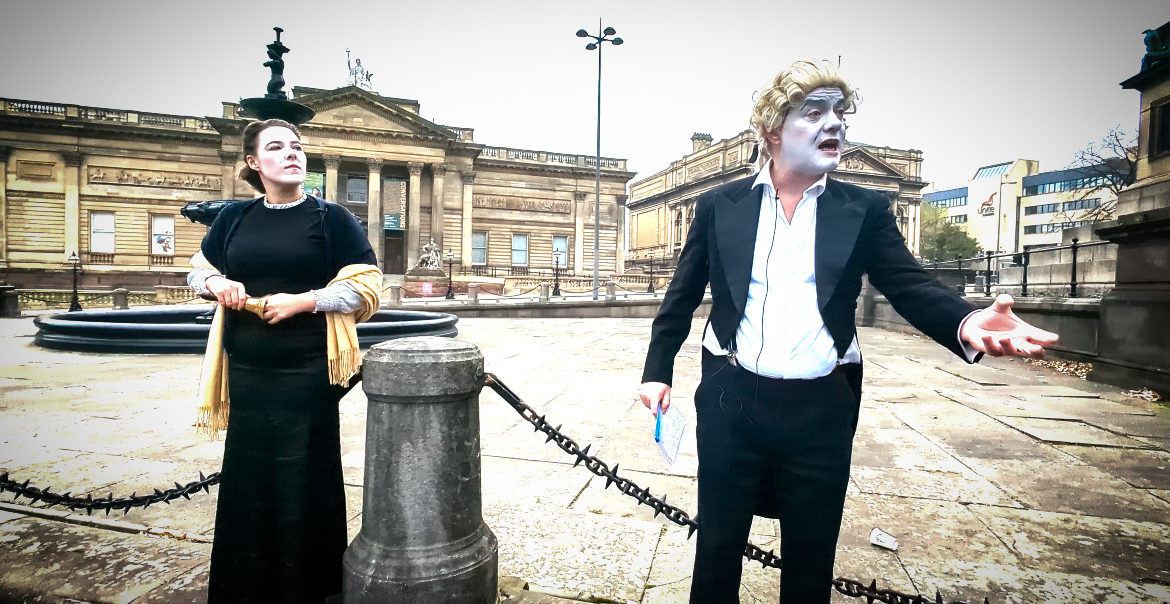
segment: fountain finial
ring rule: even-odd
[[[284,73],[285,63],[282,56],[291,50],[281,42],[280,37],[284,30],[275,26],[276,40],[267,46],[268,61],[262,65],[271,69],[271,77],[267,86],[267,93],[262,97],[241,99],[242,114],[259,120],[281,119],[297,125],[307,122],[316,114],[313,110],[303,105],[290,101],[283,89],[285,84]]]

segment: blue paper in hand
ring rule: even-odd
[[[677,459],[686,425],[686,419],[673,405],[663,411],[660,404],[656,420],[655,429],[655,441],[665,456],[669,464],[673,465]]]

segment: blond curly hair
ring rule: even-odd
[[[764,132],[781,127],[792,107],[800,106],[809,92],[821,87],[831,87],[840,89],[845,98],[846,111],[853,108],[856,94],[854,90],[831,62],[823,60],[802,60],[793,63],[777,73],[770,83],[759,91],[757,101],[753,107],[750,122],[751,127],[754,131],[759,149],[760,166],[768,159],[769,153],[764,137]]]

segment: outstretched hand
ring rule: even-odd
[[[1014,356],[1041,359],[1045,356],[1044,346],[1050,346],[1056,344],[1060,338],[1057,334],[1039,329],[1023,321],[1012,312],[1013,299],[1010,295],[1000,294],[992,305],[971,315],[963,325],[960,335],[961,339],[977,350],[992,356]]]

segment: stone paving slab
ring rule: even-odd
[[[1170,452],[1154,450],[1139,450],[1067,445],[1061,445],[1056,448],[1076,457],[1087,464],[1102,469],[1136,487],[1147,489],[1170,489]]]
[[[662,553],[655,556],[654,565],[648,578],[645,595],[640,601],[644,604],[675,604],[686,601],[690,592],[696,537],[687,538],[687,531],[683,529],[666,529],[659,548]],[[767,603],[776,602],[779,597],[779,570],[767,568],[758,563],[751,563],[744,561],[741,579],[740,602],[760,602]],[[765,549],[778,549],[778,543],[758,540],[757,544]]]
[[[1140,449],[1149,447],[1145,443],[1109,432],[1078,421],[1070,421],[1035,418],[1000,416],[1000,420],[1024,433],[1050,444],[1078,444]]]

